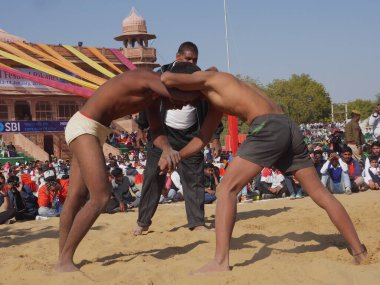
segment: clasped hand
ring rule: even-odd
[[[162,154],[159,161],[158,166],[160,170],[160,174],[163,174],[168,172],[171,173],[176,167],[179,163],[181,158],[179,152],[170,148],[163,150]]]

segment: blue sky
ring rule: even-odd
[[[231,73],[249,76],[265,84],[275,79],[287,79],[293,74],[305,73],[324,85],[335,103],[350,101],[360,98],[374,100],[376,94],[380,92],[380,0],[227,0]],[[135,7],[140,15],[147,20],[148,32],[156,34],[157,38],[150,44],[157,49],[157,63],[164,64],[173,60],[179,44],[188,40],[195,42],[199,48],[199,64],[203,69],[213,65],[226,72],[227,68],[223,0],[194,0],[190,1],[168,0],[22,0],[18,1],[1,1],[0,18],[0,28],[13,34],[21,36],[34,43],[65,44],[76,45],[78,41],[83,41],[84,45],[102,47],[120,47],[122,43],[114,41],[113,37],[121,34],[121,21],[129,15],[131,8]]]

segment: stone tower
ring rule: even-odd
[[[114,38],[115,40],[119,41],[123,41],[124,46],[123,51],[124,56],[130,60],[133,64],[142,69],[151,70],[159,66],[159,64],[155,63],[156,59],[156,49],[152,47],[148,47],[148,41],[156,38],[155,34],[148,34],[145,19],[137,13],[136,9],[133,7],[131,10],[130,15],[123,20],[122,25],[122,34]]]

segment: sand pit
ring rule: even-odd
[[[186,221],[184,203],[160,205],[148,234],[136,237],[131,234],[137,218],[137,210],[112,215],[102,214],[76,251],[75,262],[80,265],[81,272],[60,274],[52,272],[52,268],[57,258],[58,242],[58,218],[45,221],[34,221],[0,226],[0,284],[33,284],[37,285],[46,284],[208,284],[359,284],[374,285],[380,283],[380,191],[368,191],[358,194],[337,196],[349,212],[362,240],[367,246],[369,253],[368,264],[358,266],[351,264],[351,258],[346,249],[346,244],[328,218],[324,211],[316,206],[309,198],[294,200],[283,199],[257,202],[238,205],[238,217],[233,236],[230,260],[234,270],[230,272],[205,276],[190,276],[190,272],[197,269],[212,258],[215,244],[214,232],[191,232],[185,227]],[[213,223],[215,205],[206,205],[207,224]]]

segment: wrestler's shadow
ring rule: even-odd
[[[231,242],[231,250],[237,250],[245,248],[252,248],[255,253],[253,255],[250,259],[235,264],[234,267],[246,266],[269,257],[273,251],[299,254],[309,252],[314,252],[323,251],[332,246],[341,250],[347,248],[347,244],[340,234],[318,234],[311,232],[305,232],[300,234],[291,232],[281,236],[268,236],[261,234],[245,234],[238,238],[233,238]],[[300,243],[314,241],[314,244],[307,244],[298,245],[290,249],[279,249],[275,247],[276,244],[285,240],[289,240]],[[264,244],[260,247],[255,247],[249,244],[254,241]]]
[[[139,251],[131,253],[123,253],[119,252],[119,253],[106,256],[92,260],[84,260],[77,264],[77,267],[80,268],[85,265],[93,263],[100,263],[104,266],[108,266],[118,262],[122,262],[126,263],[138,257],[149,255],[155,257],[155,258],[164,260],[176,256],[186,254],[191,251],[198,246],[207,242],[202,240],[198,240],[198,241],[188,244],[184,246],[175,246],[169,247],[162,249],[152,249],[144,251]]]
[[[36,240],[40,240],[45,238],[52,239],[57,239],[59,235],[56,227],[48,226],[33,232],[32,228],[21,229],[17,229],[10,227],[4,227],[0,232],[0,248],[4,248],[6,247],[20,245],[31,242]]]
[[[271,217],[281,213],[286,212],[292,209],[292,207],[281,207],[283,208],[267,209],[255,209],[248,211],[242,212],[238,212],[237,214],[236,221],[237,223],[242,220],[246,220],[254,218],[263,217]],[[214,227],[215,223],[215,216],[214,214],[208,217],[205,217],[205,223],[207,224],[211,224],[211,227]],[[173,232],[177,231],[182,228],[188,226],[186,225],[187,224],[172,228],[169,232]]]

